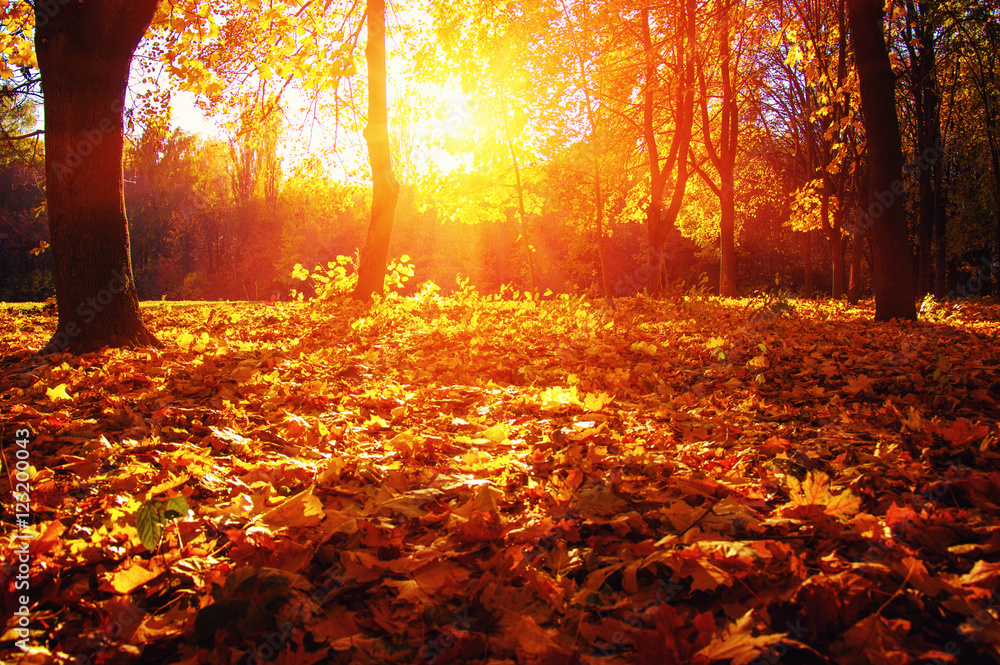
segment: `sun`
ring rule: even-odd
[[[448,173],[471,165],[471,148],[475,116],[469,98],[463,91],[457,79],[441,83],[423,81],[419,83],[410,78],[401,88],[395,99],[395,119],[399,125],[397,135],[402,137],[400,152],[409,157],[417,173],[425,173],[433,169],[442,173]]]

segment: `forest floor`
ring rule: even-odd
[[[0,406],[3,418],[1,660],[6,663],[603,663],[820,663],[890,665],[1000,662],[1000,308],[978,303],[931,307],[918,323],[872,323],[872,307],[768,298],[723,301],[699,295],[620,300],[617,313],[576,297],[534,303],[484,299],[467,292],[448,298],[389,299],[369,308],[351,303],[155,305],[144,314],[165,348],[35,359],[56,321],[39,307],[0,307]]]

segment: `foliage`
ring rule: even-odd
[[[189,507],[185,498],[180,496],[163,501],[156,501],[152,500],[144,502],[139,508],[136,514],[136,530],[143,545],[149,550],[156,550],[162,537],[166,524],[172,520],[188,515]]]
[[[300,264],[296,264],[292,272],[292,278],[306,283],[313,291],[310,300],[323,301],[338,300],[352,292],[357,281],[358,258],[340,255],[325,267],[317,265],[311,273]],[[414,267],[408,255],[404,255],[398,259],[393,258],[388,261],[385,285],[389,292],[401,292],[414,273]],[[292,299],[302,302],[305,298],[305,293],[292,290]]]
[[[156,653],[193,663],[248,660],[269,647],[282,660],[412,662],[494,660],[662,662],[748,663],[781,652],[804,660],[819,652],[831,662],[917,662],[962,629],[974,637],[988,629],[978,615],[994,584],[985,556],[996,536],[1000,310],[970,301],[943,324],[870,324],[871,309],[793,300],[796,317],[774,316],[766,327],[748,321],[747,308],[779,299],[717,300],[698,291],[678,300],[622,299],[613,316],[589,300],[564,294],[533,302],[520,294],[482,295],[465,279],[454,298],[428,287],[412,298],[391,296],[369,305],[347,299],[273,305],[157,303],[143,313],[166,347],[36,359],[30,352],[46,343],[53,315],[9,304],[0,319],[0,396],[5,408],[4,454],[9,463],[14,429],[29,429],[35,538],[30,551],[32,655],[0,644],[3,662],[91,657],[152,659]],[[169,517],[163,497],[183,497],[192,510],[177,509],[176,545],[150,558],[136,514]],[[974,639],[960,644],[962,661],[985,662],[995,656],[991,641]],[[922,627],[919,639],[898,628],[903,620]],[[17,541],[3,542],[0,553],[9,562]],[[129,617],[113,637],[104,626]]]
[[[795,309],[790,300],[791,294],[778,290],[768,290],[766,291],[756,291],[748,300],[746,307],[748,322],[768,325],[778,318],[793,316]]]

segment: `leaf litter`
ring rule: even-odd
[[[809,663],[876,664],[995,662],[1000,654],[1000,528],[998,307],[972,305],[931,322],[871,324],[871,308],[799,301],[773,316],[753,311],[753,302],[689,297],[621,300],[617,313],[569,296],[537,303],[460,294],[387,299],[371,307],[354,303],[154,305],[144,315],[165,347],[36,359],[54,319],[37,311],[7,311],[0,332],[0,393],[4,414],[4,469],[11,469],[15,429],[31,431],[30,650],[16,649],[14,538],[2,542],[5,626],[0,657],[11,663],[648,663]],[[16,530],[13,499],[4,502],[4,532]]]

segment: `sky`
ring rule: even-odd
[[[171,99],[173,123],[175,127],[179,127],[187,132],[196,133],[206,137],[222,138],[223,133],[216,123],[208,119],[196,105],[194,94],[182,91],[172,93]]]
[[[434,110],[429,108],[423,119],[417,121],[410,132],[417,142],[412,155],[418,172],[424,171],[430,161],[441,171],[447,173],[461,166],[464,161],[435,144],[443,143],[445,138],[461,133],[469,124],[471,117],[467,101],[456,81],[443,87],[432,84],[420,84],[421,93],[432,103],[440,103],[444,109],[442,118],[433,118]],[[208,117],[197,107],[193,93],[175,90],[171,95],[172,127],[209,138],[226,140],[226,136],[219,123]],[[289,132],[280,151],[288,162],[295,162],[310,154],[322,151],[333,143],[331,128],[324,129],[317,123],[305,123],[311,130],[304,132]],[[336,155],[330,165],[334,175],[345,175],[348,170],[367,160],[361,136],[345,136],[342,130],[338,139]],[[390,124],[394,121],[392,109],[403,94],[402,87],[410,64],[389,53],[388,67],[389,83]],[[304,112],[295,118],[296,107],[306,105],[295,103],[294,92],[286,95],[286,111],[294,115],[288,119],[291,127],[301,126],[307,117]]]

